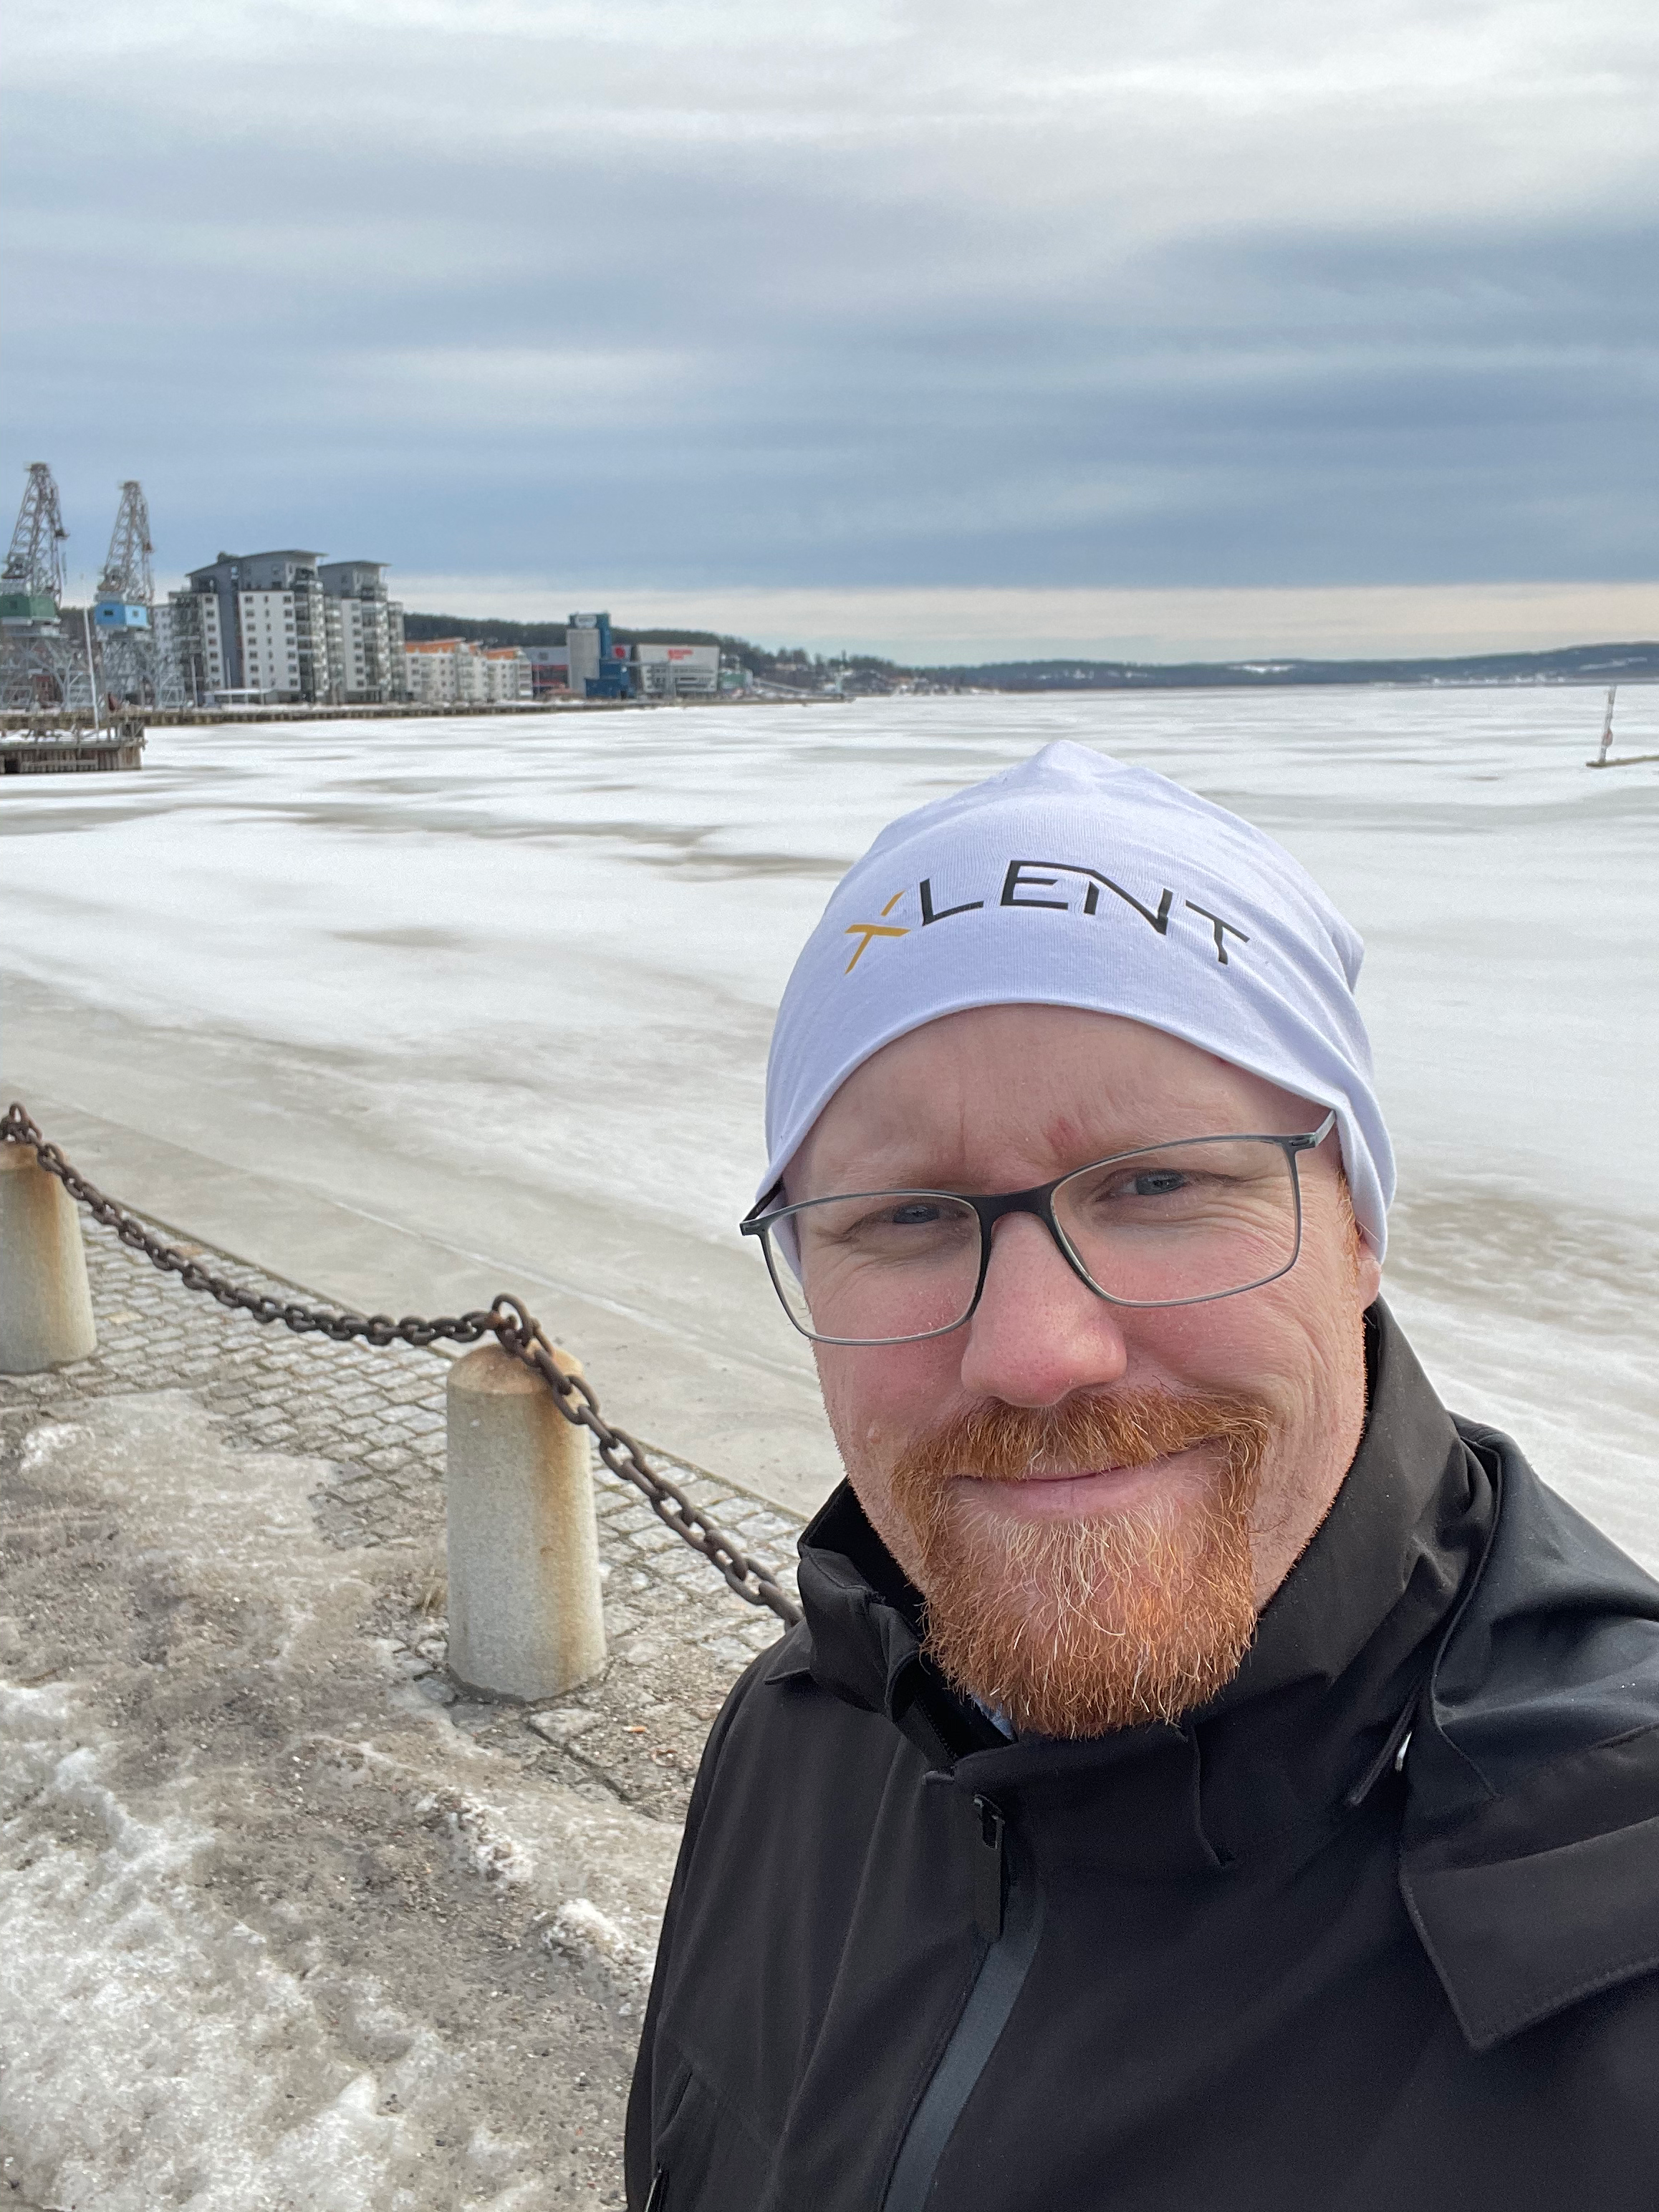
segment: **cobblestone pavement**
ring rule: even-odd
[[[313,1455],[330,1463],[331,1480],[312,1499],[320,1533],[342,1552],[391,1547],[410,1553],[410,1571],[380,1624],[394,1645],[397,1668],[483,1748],[663,1818],[680,1816],[708,1726],[736,1674],[782,1632],[780,1622],[732,1594],[714,1569],[656,1519],[641,1497],[594,1462],[609,1658],[604,1674],[548,1709],[486,1705],[459,1698],[447,1680],[442,1573],[445,1382],[450,1352],[339,1344],[254,1322],[182,1286],[94,1224],[84,1225],[99,1341],[94,1358],[40,1376],[0,1377],[0,1420],[13,1434],[40,1419],[73,1419],[77,1401],[169,1389],[186,1389],[221,1422],[234,1449]],[[792,1589],[797,1522],[653,1447],[653,1460]],[[264,1276],[205,1247],[179,1247],[254,1287],[291,1296],[296,1287]],[[626,1426],[626,1407],[606,1407]],[[556,1315],[541,1316],[556,1339]]]

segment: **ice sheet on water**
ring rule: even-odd
[[[1659,904],[1659,775],[1620,784],[1582,769],[1589,691],[1340,691],[893,702],[817,713],[737,709],[562,720],[556,728],[451,722],[155,732],[152,763],[119,805],[100,792],[9,795],[0,831],[15,831],[0,891],[6,965],[82,997],[177,1026],[226,1028],[258,1043],[344,1052],[359,1108],[384,1084],[464,1095],[525,1085],[567,1138],[584,1135],[597,1104],[611,1138],[573,1170],[596,1188],[621,1160],[702,1224],[728,1229],[729,1191],[711,1207],[653,1169],[713,1154],[736,1190],[747,1180],[770,1007],[833,875],[892,815],[1066,735],[1162,769],[1261,821],[1312,865],[1369,938],[1364,994],[1395,1125],[1410,1149],[1469,1140],[1534,1169],[1576,1131],[1635,1133],[1637,1078],[1659,1073],[1647,1001]],[[1659,1168],[1649,1169],[1643,1201],[1659,1215]],[[671,1093],[672,1110],[640,1075],[647,1064]]]
[[[1659,1037],[1652,946],[1659,939],[1659,769],[1595,776],[1582,766],[1600,724],[1601,694],[1588,687],[1424,691],[1376,690],[908,700],[815,710],[723,708],[520,723],[447,721],[155,732],[143,776],[108,789],[9,793],[0,833],[16,830],[0,874],[0,958],[64,1006],[135,1012],[197,1066],[191,1139],[246,1165],[306,1128],[307,1173],[349,1202],[475,1246],[485,1218],[584,1203],[617,1231],[575,1241],[582,1267],[601,1257],[613,1279],[595,1286],[690,1329],[714,1311],[759,1346],[780,1326],[732,1231],[753,1190],[770,1009],[836,869],[895,814],[1068,737],[1163,769],[1261,823],[1312,867],[1368,939],[1362,994],[1407,1194],[1495,1176],[1560,1223],[1621,1222],[1650,1242],[1659,1231]],[[1465,1269],[1414,1310],[1476,1396],[1520,1424],[1545,1400],[1514,1354],[1524,1329],[1488,1281]],[[1573,1387],[1592,1456],[1609,1398],[1625,1426],[1649,1411],[1595,1332],[1570,1330]],[[1620,727],[1632,750],[1659,747],[1659,690],[1630,689]],[[1646,1340],[1651,1309],[1631,1286],[1624,1321]]]

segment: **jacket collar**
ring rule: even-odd
[[[1005,1741],[991,1722],[948,1686],[921,1650],[922,1602],[871,1526],[848,1484],[842,1483],[801,1536],[799,1582],[808,1636],[801,1649],[798,1635],[788,1639],[770,1679],[809,1673],[820,1686],[856,1708],[884,1714],[917,1745],[932,1768],[949,1768],[963,1757]]]
[[[1431,1655],[1421,1648],[1450,1605],[1483,1534],[1491,1498],[1398,1328],[1381,1305],[1367,1318],[1370,1393],[1365,1436],[1334,1504],[1294,1570],[1264,1612],[1241,1670],[1218,1698],[1180,1729],[1146,1728],[1071,1745],[1030,1740],[1010,1747],[974,1706],[954,1694],[921,1651],[922,1603],[843,1483],[802,1536],[800,1586],[811,1642],[781,1661],[848,1703],[886,1714],[940,1766],[980,1751],[998,1755],[1000,1778],[1052,1771],[1073,1786],[1085,1770],[1149,1759],[1168,1767],[1173,1745],[1185,1747],[1170,1775],[1202,1758],[1202,1789],[1182,1772],[1179,1820],[1189,1823],[1197,1808],[1208,1831],[1199,1855],[1213,1865],[1267,1839],[1316,1805],[1322,1813],[1351,1788],[1419,1686]]]
[[[1179,1729],[1145,1728],[1082,1743],[1005,1742],[979,1711],[954,1694],[921,1650],[921,1603],[843,1484],[802,1536],[800,1585],[807,1625],[781,1651],[770,1679],[806,1674],[845,1702],[887,1717],[956,1787],[1020,1801],[1029,1819],[1082,1802],[1110,1808],[1091,1842],[1105,1862],[1146,1879],[1208,1872],[1342,1819],[1406,1747],[1401,1884],[1408,1911],[1468,2042],[1482,2050],[1571,2002],[1659,1966],[1659,1587],[1545,1487],[1505,1438],[1448,1416],[1385,1307],[1367,1316],[1372,1391],[1364,1437],[1329,1516],[1261,1618],[1255,1643],[1227,1690]]]

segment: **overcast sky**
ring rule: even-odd
[[[878,588],[972,587],[980,609],[1034,589],[1194,589],[1565,584],[1659,579],[1659,11],[1650,0],[89,0],[48,11],[12,3],[6,37],[4,501],[33,459],[51,460],[64,491],[72,567],[96,569],[123,476],[144,480],[164,570],[276,544],[389,560],[400,580],[529,611],[604,592],[722,613],[781,590],[867,607]]]

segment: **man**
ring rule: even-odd
[[[1544,1486],[1505,1437],[1444,1412],[1378,1295],[1392,1165],[1353,994],[1359,943],[1290,856],[1249,826],[1154,775],[1064,744],[890,827],[838,888],[784,995],[769,1076],[769,1167],[751,1218],[788,1316],[811,1338],[847,1478],[801,1540],[802,1624],[745,1674],[709,1737],[665,1923],[629,2112],[629,2201],[652,2212],[1628,2212],[1659,2205],[1659,1588]]]

